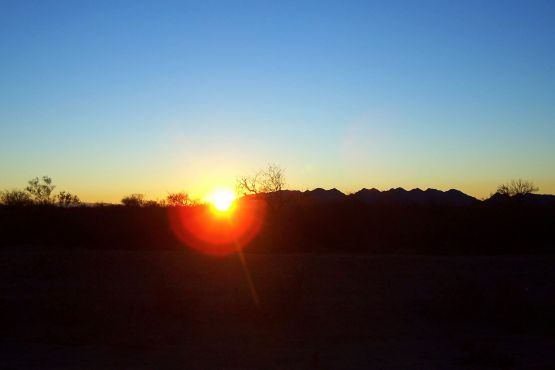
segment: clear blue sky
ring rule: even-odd
[[[151,198],[164,197],[167,191],[187,190],[200,197],[214,187],[233,184],[236,176],[276,163],[284,168],[289,188],[336,187],[348,193],[363,187],[456,188],[478,197],[487,196],[501,182],[520,177],[534,181],[543,193],[555,193],[555,1],[336,1],[332,2],[268,1],[12,1],[0,0],[0,189],[23,187],[29,178],[49,174],[60,188],[75,192],[87,201],[117,201],[127,193],[140,192]]]

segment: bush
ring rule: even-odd
[[[56,196],[56,197],[58,205],[62,207],[66,207],[75,206],[79,205],[81,203],[79,197],[68,192],[62,191]]]
[[[179,207],[192,205],[193,203],[188,194],[184,192],[180,192],[176,193],[169,193],[166,198],[166,204],[171,207]]]
[[[122,198],[121,203],[126,206],[133,207],[141,207],[145,205],[144,195],[142,194],[132,194]]]
[[[2,204],[8,206],[27,206],[33,204],[33,200],[29,193],[19,190],[12,190],[10,191],[6,191],[0,192],[0,199]]]

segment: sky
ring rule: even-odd
[[[489,196],[499,184],[520,177],[534,182],[542,193],[555,193],[555,1],[220,1],[52,1],[0,0],[0,189],[22,188],[35,176],[50,175],[59,189],[75,193],[85,201],[118,202],[125,194],[142,193],[149,199],[164,198],[168,192],[184,191],[201,198],[217,187],[234,185],[236,178],[274,164],[281,166],[289,189],[337,188],[347,193],[364,188],[456,188],[480,198]]]

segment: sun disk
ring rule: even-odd
[[[230,190],[226,189],[221,189],[223,190],[218,190],[213,193],[208,199],[215,209],[222,212],[228,211],[231,207],[236,197],[235,193]]]

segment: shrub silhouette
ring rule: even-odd
[[[194,202],[192,201],[187,193],[183,192],[178,192],[176,193],[169,193],[166,198],[166,205],[172,207],[176,207],[193,205]]]
[[[142,194],[135,193],[124,197],[122,198],[121,203],[126,206],[135,207],[141,207],[145,205],[144,195]]]
[[[503,195],[510,196],[510,197],[518,195],[524,195],[533,193],[538,191],[540,189],[534,185],[533,182],[525,180],[519,179],[517,180],[512,180],[508,183],[499,185],[497,189],[497,193]]]
[[[67,207],[79,205],[81,203],[79,197],[68,192],[62,191],[56,196],[56,197],[58,205],[61,207]]]
[[[51,178],[47,176],[44,176],[40,179],[37,177],[28,181],[28,184],[24,191],[20,190],[13,190],[0,192],[0,203],[9,206],[49,205],[53,205],[55,204],[61,207],[67,207],[81,204],[78,196],[62,190],[59,194],[54,195],[53,191],[56,186],[53,183]]]
[[[163,201],[159,202],[155,200],[144,200],[142,204],[143,207],[161,207],[165,206],[165,202]]]
[[[33,204],[33,200],[30,194],[24,191],[18,190],[13,190],[7,191],[0,192],[0,200],[3,205],[10,206],[27,206]]]

